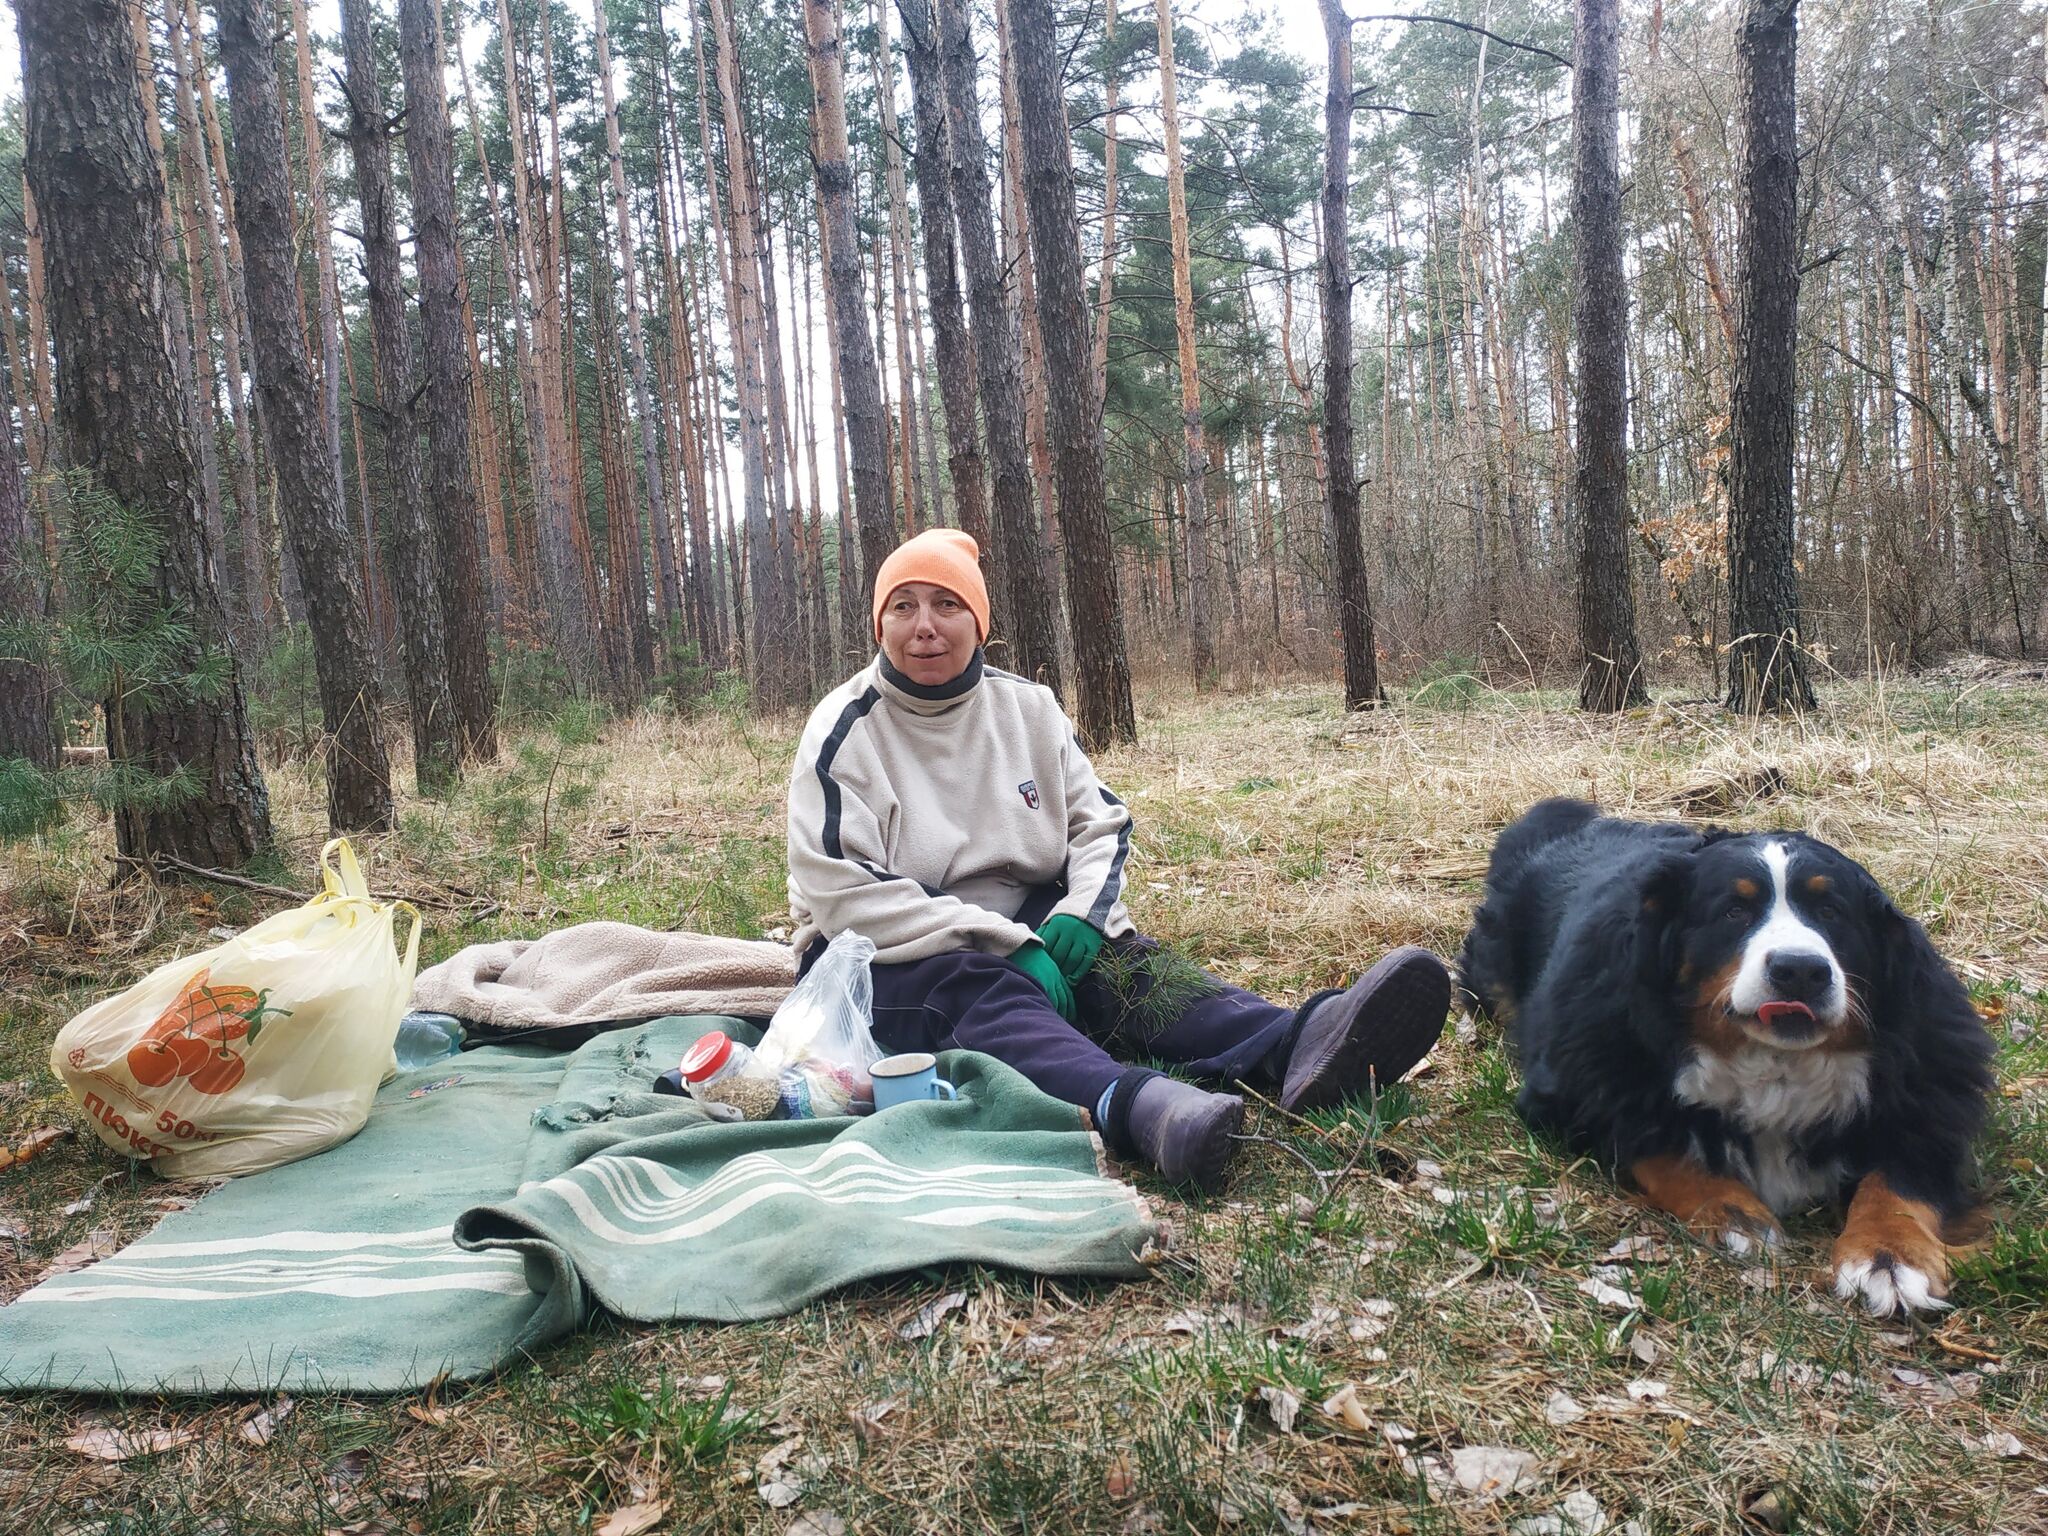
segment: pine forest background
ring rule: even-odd
[[[153,687],[188,711],[240,687],[264,742],[370,756],[412,722],[421,783],[488,743],[494,711],[719,697],[770,710],[804,707],[870,656],[865,584],[879,550],[937,523],[975,531],[996,591],[995,660],[1085,693],[1105,651],[1141,676],[1237,687],[1343,666],[1326,418],[1323,179],[1330,146],[1323,20],[1311,6],[878,0],[401,0],[307,8],[303,0],[23,0],[22,11],[124,16],[159,185],[161,304],[223,632],[158,635],[189,677]],[[2042,320],[2048,261],[2048,88],[2038,7],[1943,0],[1846,0],[1799,13],[1792,483],[1799,638],[1821,667],[1922,666],[1964,649],[2030,658],[2048,643]],[[1422,19],[1356,19],[1345,235],[1352,448],[1374,660],[1381,675],[1567,680],[1582,669],[1576,570],[1572,7],[1521,0],[1443,0]],[[1743,209],[1739,37],[1770,4],[1627,0],[1619,8],[1619,247],[1625,289],[1625,565],[1646,676],[1659,687],[1720,696],[1731,642],[1729,528]],[[78,743],[123,665],[104,597],[125,579],[86,524],[156,548],[133,496],[64,474],[81,456],[59,413],[62,329],[18,98],[0,129],[0,306],[26,557],[7,590],[16,629],[62,640],[38,659]],[[288,181],[285,308],[260,296],[239,120],[263,106],[226,57],[231,12],[270,63]],[[1087,591],[1090,530],[1063,527],[1065,449],[1099,398],[1112,627]],[[315,473],[280,449],[261,375],[285,328],[298,328],[317,403]],[[453,328],[426,312],[429,208],[414,186],[436,112],[451,190]],[[321,599],[355,613],[372,683],[342,695],[321,651]],[[1060,186],[1045,155],[1047,82],[1064,108],[1073,211],[1031,228]],[[450,470],[434,378],[460,378],[469,446]],[[1084,326],[1046,334],[1039,286],[1069,293],[1078,250]],[[378,803],[329,786],[336,824],[378,824]],[[292,519],[332,493],[339,516],[300,540]],[[13,78],[34,95],[34,39]],[[401,294],[379,325],[374,290]]]

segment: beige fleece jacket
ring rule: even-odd
[[[979,650],[962,676],[937,688],[915,684],[880,657],[816,706],[803,734],[791,780],[788,823],[789,898],[797,924],[791,943],[799,954],[815,939],[855,930],[875,943],[879,962],[904,962],[967,948],[1007,956],[1034,936],[1016,917],[1031,890],[1063,879],[1067,890],[1051,911],[1079,916],[1114,938],[1134,931],[1121,897],[1132,829],[1129,811],[1099,780],[1051,690],[985,664]]]

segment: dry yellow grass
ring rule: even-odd
[[[1586,721],[1549,696],[1441,682],[1393,712],[1345,721],[1324,689],[1145,697],[1139,745],[1099,761],[1139,818],[1131,901],[1141,923],[1246,983],[1286,998],[1341,977],[1395,941],[1456,947],[1496,828],[1536,797],[1584,793],[1617,812],[1809,828],[1863,859],[1931,929],[1995,1014],[2010,1091],[1985,1154],[2004,1244],[1932,1325],[1876,1325],[1841,1310],[1821,1283],[1828,1219],[1801,1222],[1781,1267],[1751,1270],[1693,1247],[1600,1176],[1531,1141],[1511,1115],[1512,1074],[1486,1029],[1446,1038],[1427,1076],[1380,1107],[1301,1125],[1265,1112],[1225,1199],[1170,1206],[1181,1240],[1149,1286],[1073,1287],[986,1274],[913,1277],[847,1294],[782,1323],[720,1329],[603,1330],[418,1415],[385,1400],[305,1402],[263,1449],[236,1441],[234,1406],[14,1399],[0,1440],[0,1499],[20,1529],[155,1533],[580,1530],[636,1499],[668,1501],[663,1530],[786,1531],[798,1510],[830,1511],[858,1531],[1487,1531],[1596,1504],[1648,1532],[1720,1532],[1780,1510],[1788,1529],[1835,1532],[2048,1530],[2048,1426],[2040,1228],[2048,1203],[2039,1026],[2048,971],[2048,688],[1990,673],[1833,689],[1814,721],[1741,724],[1704,705],[1664,705],[1614,721]],[[429,950],[596,917],[757,932],[781,922],[781,794],[797,722],[645,715],[582,742],[538,732],[444,806],[409,802],[399,833],[358,841],[378,885],[437,897]],[[272,904],[231,893],[105,891],[105,832],[81,821],[38,846],[0,852],[4,1072],[24,1080],[0,1102],[7,1134],[63,1113],[39,1064],[51,1028],[87,995]],[[59,1213],[116,1165],[81,1139],[0,1184],[0,1219],[27,1227],[0,1281],[11,1295],[91,1225],[141,1230],[148,1184],[113,1184],[89,1217]],[[89,1412],[134,1425],[194,1424],[206,1435],[152,1460],[89,1466],[57,1446]],[[1431,1498],[1422,1457],[1452,1471],[1487,1446],[1526,1451],[1533,1482],[1498,1502]],[[321,836],[318,784],[293,767],[271,776],[285,855],[264,877],[302,885]],[[701,1401],[716,1373],[756,1421],[700,1466],[659,1384]],[[1608,1308],[1578,1288],[1616,1240],[1641,1233],[1656,1245],[1632,1270],[1641,1309]],[[778,1513],[755,1495],[754,1459],[799,1432],[810,1475],[802,1502]],[[929,1341],[904,1344],[893,1325],[944,1288],[970,1299]],[[1350,1387],[1353,1422],[1318,1407]],[[1558,1393],[1586,1412],[1559,1423]]]

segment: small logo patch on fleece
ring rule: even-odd
[[[1026,780],[1017,786],[1019,792],[1029,808],[1035,810],[1040,807],[1040,795],[1035,780]]]

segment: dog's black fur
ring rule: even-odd
[[[1484,896],[1459,958],[1462,988],[1505,1027],[1524,1078],[1517,1105],[1527,1123],[1625,1172],[1644,1158],[1689,1157],[1707,1172],[1760,1188],[1759,1169],[1770,1159],[1781,1189],[1761,1191],[1777,1211],[1847,1195],[1866,1174],[1881,1173],[1894,1190],[1955,1220],[1971,1207],[1972,1144],[1985,1120],[1993,1047],[1965,991],[1917,922],[1903,914],[1862,866],[1827,844],[1799,834],[1742,834],[1602,817],[1591,803],[1559,799],[1538,803],[1502,833],[1493,851]],[[1771,916],[1771,875],[1762,850],[1775,843],[1779,889],[1797,886],[1797,919],[1833,951],[1841,1026],[1817,1044],[1776,1054],[1759,1018],[1732,1019],[1727,986],[1752,937]],[[1768,1073],[1799,1057],[1798,1070],[1839,1086],[1835,1064],[1867,1057],[1867,1092],[1834,1100],[1838,1111],[1763,1139],[1742,1103],[1702,1102],[1696,1060],[1715,1051],[1748,1052],[1747,1066]],[[1802,1103],[1801,1080],[1770,1083],[1773,1110]],[[1822,1026],[1773,1001],[1764,1016],[1793,1015],[1792,1038]],[[1720,1086],[1755,1087],[1755,1075],[1722,1074]],[[1762,882],[1762,908],[1732,894]]]

